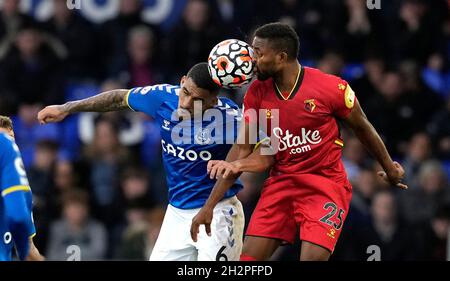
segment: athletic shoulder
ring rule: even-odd
[[[4,148],[5,147],[9,147],[14,143],[14,139],[6,133],[2,132],[0,134],[0,147]]]
[[[8,158],[15,153],[13,148],[14,140],[12,137],[7,134],[2,132],[1,134],[0,132],[0,164],[2,164],[5,158]]]
[[[305,67],[305,70],[307,74],[309,79],[314,79],[312,80],[317,81],[318,80],[323,82],[319,84],[326,86],[337,85],[344,82],[348,83],[340,77],[335,75],[326,73],[318,69],[309,67]]]
[[[140,87],[132,88],[130,91],[131,94],[138,94],[145,95],[149,93],[165,93],[171,95],[178,95],[179,93],[180,87],[179,85],[163,84],[157,84],[153,85],[144,87]]]
[[[347,81],[338,76],[325,73],[317,69],[312,68],[308,68],[309,77],[308,80],[310,85],[314,85],[314,87],[319,87],[319,93],[325,97],[324,101],[329,107],[331,112],[333,112],[337,116],[341,118],[346,118],[351,111],[355,103],[356,99],[355,93],[351,88]]]

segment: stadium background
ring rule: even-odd
[[[35,119],[41,106],[89,96],[105,90],[163,83],[177,83],[182,75],[195,63],[206,60],[209,51],[219,40],[237,38],[249,41],[255,25],[281,20],[290,24],[299,32],[301,42],[299,59],[303,65],[316,67],[325,72],[342,76],[352,85],[367,115],[383,138],[393,157],[405,167],[408,192],[390,189],[376,177],[377,165],[351,133],[343,127],[345,143],[343,160],[354,189],[350,212],[332,260],[367,260],[373,253],[367,246],[379,246],[382,260],[449,260],[450,214],[450,74],[449,68],[450,40],[449,0],[381,0],[381,9],[368,10],[365,0],[210,0],[156,0],[150,1],[124,0],[81,0],[81,10],[67,10],[66,0],[2,0],[0,16],[0,114],[13,116],[17,143],[21,149],[34,195],[37,234],[36,244],[49,259],[66,260],[69,256],[68,245],[79,245],[82,260],[146,260],[157,237],[167,201],[167,193],[160,158],[159,128],[149,117],[136,113],[80,114],[69,117],[63,123],[40,126]],[[238,195],[243,203],[248,221],[257,199],[264,176],[242,175],[245,189]],[[294,260],[298,258],[298,245],[279,248],[273,260]],[[235,92],[222,92],[241,104],[245,88]]]

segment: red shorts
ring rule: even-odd
[[[340,183],[324,177],[310,174],[286,175],[271,177],[265,182],[260,198],[251,218],[246,234],[248,236],[256,236],[279,239],[289,243],[293,243],[299,225],[300,233],[300,240],[310,242],[321,246],[333,252],[342,229],[343,224],[348,213],[352,192],[352,187],[348,181]]]

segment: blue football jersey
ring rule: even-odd
[[[22,235],[29,237],[33,237],[36,231],[34,225],[32,215],[32,196],[28,181],[19,150],[13,138],[4,133],[0,133],[0,193],[1,191],[0,203],[0,261],[11,260],[12,256],[12,251],[14,244],[14,238],[11,230],[8,226],[8,215],[6,213],[6,200],[11,200],[7,197],[12,193],[17,192],[23,192],[25,205],[16,204],[19,202],[14,202],[14,209],[11,211],[19,212],[18,208],[26,208],[26,213],[29,213],[29,222],[27,226],[27,233]]]
[[[163,161],[169,193],[169,203],[177,208],[190,209],[202,207],[209,196],[216,181],[211,179],[207,173],[207,164],[209,160],[224,160],[236,139],[241,116],[238,106],[229,99],[220,97],[216,106],[211,110],[204,111],[203,118],[194,118],[187,120],[180,120],[177,116],[179,86],[165,84],[145,87],[139,87],[130,90],[127,97],[128,106],[133,110],[143,112],[153,117],[160,126]],[[242,188],[242,184],[238,181],[226,192],[224,199],[235,195]]]

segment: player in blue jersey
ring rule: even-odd
[[[149,260],[238,260],[242,247],[242,237],[244,225],[244,217],[241,203],[235,196],[242,187],[239,181],[235,182],[215,209],[211,228],[201,232],[196,242],[192,241],[189,232],[192,219],[207,200],[216,180],[209,177],[207,173],[207,164],[210,159],[224,160],[236,138],[238,126],[241,117],[236,104],[228,99],[217,96],[219,88],[212,80],[209,74],[206,63],[199,63],[191,68],[181,80],[180,87],[166,84],[135,88],[130,90],[116,90],[105,92],[87,99],[45,107],[37,116],[42,124],[61,121],[71,113],[88,111],[101,112],[121,110],[129,108],[151,115],[160,124],[163,160],[169,192],[169,203],[158,239]]]
[[[1,194],[0,201],[0,261],[11,261],[14,247],[20,260],[31,260],[36,261],[44,259],[34,245],[32,238],[36,233],[32,215],[32,195],[18,147],[15,142],[11,119],[4,116],[0,116],[0,190]]]

